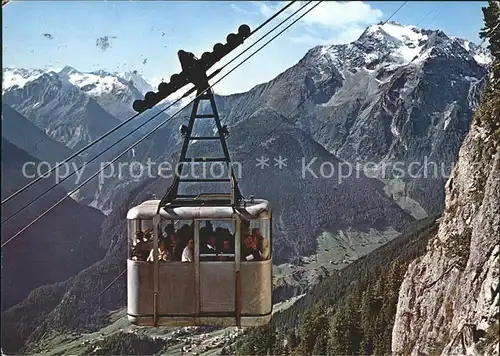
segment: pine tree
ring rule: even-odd
[[[328,354],[333,355],[345,355],[349,354],[348,349],[346,337],[348,332],[349,326],[349,322],[346,310],[345,308],[340,308],[342,309],[338,310],[333,319],[330,328],[328,343]]]
[[[336,313],[331,324],[328,342],[328,354],[339,355],[346,355],[359,354],[363,334],[361,326],[360,312],[359,311],[361,302],[356,292],[355,294],[349,296],[344,307],[343,307]]]
[[[482,8],[484,19],[484,26],[480,32],[480,38],[484,39],[488,39],[489,43],[488,48],[496,60],[500,60],[500,2],[498,1],[488,0],[488,6]]]
[[[326,337],[329,327],[328,320],[325,307],[321,306],[309,310],[305,315],[300,327],[299,332],[300,341],[304,344],[308,354],[312,352],[315,345],[318,337]]]
[[[327,334],[325,333],[321,333],[316,339],[312,352],[313,355],[326,355],[327,353]]]
[[[307,355],[308,353],[306,347],[304,343],[299,343],[296,347],[291,353],[290,355],[293,356],[300,356]]]
[[[265,355],[272,354],[273,350],[276,340],[276,334],[274,329],[270,323],[259,328],[259,331],[256,336],[256,341],[257,347],[255,351],[255,355]]]
[[[273,350],[276,340],[276,334],[274,329],[270,323],[261,327],[258,327],[250,331],[239,346],[236,353],[238,355],[265,355],[272,354]]]
[[[488,48],[494,58],[492,69],[492,74],[491,83],[493,91],[500,90],[500,2],[498,1],[488,0],[488,6],[482,8],[484,19],[484,25],[479,34],[481,39],[487,39],[489,43]]]
[[[275,339],[271,354],[272,355],[276,356],[283,355],[288,355],[288,349],[284,344],[284,339],[283,335],[276,333],[275,334]]]
[[[297,337],[294,330],[293,330],[288,334],[287,339],[287,346],[290,350],[295,348],[297,346],[298,342]]]
[[[375,300],[375,296],[373,290],[373,288],[370,284],[365,291],[362,296],[361,317],[361,323],[364,337],[361,343],[360,353],[364,355],[371,355],[373,349],[374,327],[374,313],[372,313],[372,306]]]

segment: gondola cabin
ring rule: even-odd
[[[146,93],[144,101],[138,100],[132,106],[139,112],[152,107],[172,89],[179,88],[189,82],[195,85],[197,95],[194,101],[188,125],[181,125],[180,133],[184,138],[183,144],[173,180],[162,199],[146,201],[128,211],[128,318],[133,324],[147,326],[192,326],[203,325],[226,326],[257,326],[267,324],[270,320],[272,312],[272,255],[271,210],[270,203],[265,200],[244,199],[238,185],[225,139],[229,134],[228,127],[221,125],[213,93],[209,85],[206,70],[223,56],[239,45],[251,33],[248,25],[241,25],[237,34],[229,34],[227,45],[217,44],[213,47],[216,54],[204,53],[199,60],[191,53],[179,51],[178,55],[183,69],[182,73],[172,76],[171,83],[160,83],[158,93]],[[198,147],[203,143],[219,143],[222,155],[210,157],[196,157],[196,149],[188,155],[188,147],[195,142]],[[228,170],[225,178],[207,177],[194,167],[200,163],[204,165],[209,163],[222,165]],[[212,120],[216,133],[209,136],[195,135],[193,130],[199,120]],[[184,166],[191,165],[191,177],[182,174]],[[231,192],[215,193],[224,183]],[[204,191],[193,195],[194,184]],[[178,187],[187,184],[184,190]]]
[[[159,200],[147,201],[129,210],[127,217],[129,249],[128,260],[128,319],[132,324],[147,326],[189,326],[204,325],[227,326],[257,326],[269,323],[272,311],[272,267],[271,208],[268,200],[251,200],[238,202],[238,206],[186,206],[161,209],[160,214],[156,215]]]

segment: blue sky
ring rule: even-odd
[[[148,80],[156,82],[180,70],[176,54],[179,49],[190,51],[199,56],[203,51],[210,51],[216,42],[224,42],[228,33],[235,32],[240,24],[246,23],[255,28],[285,3],[281,2],[245,1],[238,2],[224,1],[52,1],[13,1],[3,7],[3,58],[4,68],[10,66],[28,68],[60,68],[68,64],[81,71],[90,71],[100,69],[111,71],[137,70]],[[308,49],[319,44],[345,43],[356,39],[367,26],[386,19],[404,1],[332,2],[323,3],[213,88],[219,93],[226,94],[245,91],[258,84],[271,79],[301,59]],[[440,29],[449,35],[463,37],[479,44],[478,32],[483,24],[481,8],[487,2],[416,2],[410,1],[391,19],[404,24],[433,29]],[[97,38],[109,36],[111,45],[105,52],[96,45]],[[248,40],[249,45],[280,21],[276,20]],[[228,61],[239,52],[228,55]],[[53,38],[45,38],[44,33],[50,34]],[[252,48],[248,54],[261,45]]]

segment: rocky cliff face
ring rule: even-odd
[[[430,241],[425,255],[410,264],[399,293],[399,300],[392,338],[392,350],[397,355],[438,354],[498,354],[500,306],[499,266],[500,206],[500,92],[491,85],[460,151],[458,163],[446,185],[446,208],[436,238]]]

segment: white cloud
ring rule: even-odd
[[[156,91],[158,89],[158,85],[162,82],[166,80],[167,81],[170,79],[166,78],[161,78],[154,76],[156,77],[149,78],[151,79],[146,79],[153,87]]]
[[[248,10],[249,9],[244,8],[241,6],[235,3],[231,3],[230,6],[231,8],[237,12],[245,14],[255,15],[258,14],[257,12]]]
[[[326,38],[319,37],[318,35],[305,34],[297,36],[290,36],[289,39],[292,43],[301,44],[306,44],[311,46],[324,45],[331,45],[349,43],[354,41],[359,38],[362,33],[365,29],[364,27],[354,26],[339,31],[335,34]]]
[[[311,45],[344,43],[356,40],[366,27],[381,20],[383,13],[381,10],[374,8],[369,4],[359,1],[326,1],[317,6],[301,19],[296,25],[301,25],[302,29],[310,33],[289,37],[290,41],[294,43],[306,43]],[[282,8],[286,6],[287,2],[281,2],[271,5],[261,2],[256,3],[261,14],[266,17],[270,17]],[[284,19],[305,4],[305,1],[299,1],[288,8],[280,17]],[[318,2],[314,2],[296,15],[295,19]],[[318,35],[319,31],[323,35]]]
[[[271,17],[281,6],[281,4],[278,5],[274,7],[272,7],[264,3],[258,2],[257,5],[261,14],[266,17]]]
[[[319,5],[275,41],[215,86],[214,91],[225,95],[249,90],[255,85],[269,81],[283,71],[292,66],[304,55],[308,48],[319,45],[351,42],[357,39],[366,27],[381,20],[382,12],[363,2],[351,1],[353,2],[325,2]],[[228,4],[236,16],[245,16],[245,12],[259,15],[246,22],[251,28],[255,28],[262,22],[264,18],[268,18],[288,4],[288,2],[270,2],[254,1],[247,5],[249,3],[232,3]],[[257,40],[259,36],[253,36],[240,47],[215,65],[209,72],[221,67],[239,54]],[[299,4],[295,3],[265,28],[266,32],[306,3],[300,0]],[[251,49],[222,71],[212,83],[224,76],[228,71],[267,41],[266,39]],[[206,48],[199,48],[195,46],[190,48],[195,53],[202,53]],[[150,78],[154,85],[158,85],[160,78]],[[302,13],[314,5],[308,5]],[[225,28],[220,31],[224,33],[229,30]]]
[[[365,31],[366,27],[362,27],[357,25],[353,25],[345,28],[341,31],[337,33],[332,37],[329,38],[328,43],[329,44],[340,44],[349,43],[354,41],[358,39],[363,32]]]
[[[382,11],[374,8],[370,5],[361,1],[326,1],[317,6],[300,20],[304,23],[323,26],[329,28],[341,28],[347,25],[356,24],[368,25],[379,20],[383,15]],[[280,9],[286,6],[287,2],[279,2],[274,5],[269,5],[262,2],[256,3],[259,8],[260,13],[264,16],[270,17]],[[306,1],[298,1],[285,11],[281,16],[283,18],[290,15],[304,5]],[[306,7],[301,13],[318,3],[314,1],[311,6]]]

